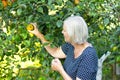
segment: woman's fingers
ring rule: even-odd
[[[64,68],[63,67],[59,59],[57,58],[56,58],[52,60],[51,65],[52,70],[59,71],[60,71]]]
[[[37,28],[37,23],[30,23],[35,27],[33,28]]]
[[[34,29],[32,30],[28,30],[28,32],[29,32],[36,35],[39,33],[37,26],[37,24],[35,23],[29,23],[33,25]]]
[[[51,66],[52,70],[56,70],[56,63],[54,58],[51,63]]]

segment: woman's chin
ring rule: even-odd
[[[65,41],[65,42],[70,43],[70,41],[66,40]]]

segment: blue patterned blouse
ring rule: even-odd
[[[74,58],[74,47],[69,43],[64,43],[66,44],[62,45],[62,49],[63,51],[67,56],[66,58],[63,66],[68,75],[74,80],[76,80],[76,77],[80,78],[82,80],[96,80],[97,68],[98,68],[97,63],[98,65],[98,58],[96,53],[96,49],[95,51],[94,47],[90,47],[90,46],[86,48],[80,56],[76,58]]]

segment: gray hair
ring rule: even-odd
[[[66,26],[67,31],[69,36],[70,36],[72,42],[79,44],[81,44],[87,41],[88,37],[88,28],[86,23],[84,19],[80,16],[71,16],[66,19],[64,21],[63,25]]]

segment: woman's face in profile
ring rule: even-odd
[[[62,34],[63,34],[65,42],[70,42],[70,38],[66,29],[66,26],[63,26]]]

